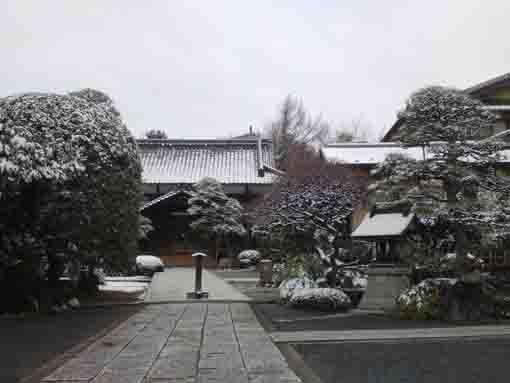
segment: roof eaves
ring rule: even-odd
[[[506,73],[506,74],[501,75],[488,80],[475,85],[465,89],[464,92],[470,94],[474,93],[484,88],[492,86],[498,83],[503,81],[510,80],[510,73]]]
[[[177,195],[181,194],[191,196],[190,192],[180,190],[176,191],[171,191],[150,201],[143,204],[139,209],[140,212],[151,206],[155,205],[169,198],[171,198]]]
[[[138,139],[136,140],[139,145],[159,145],[163,146],[170,145],[256,145],[259,139],[255,139]],[[260,139],[262,145],[272,144],[270,139]]]
[[[381,142],[391,142],[389,141],[388,141],[392,133],[397,130],[402,126],[404,122],[404,118],[398,118],[395,122],[390,128],[384,135],[381,139]]]
[[[265,170],[270,173],[274,174],[278,176],[285,176],[286,174],[284,171],[271,167],[267,165],[263,165],[264,169]]]

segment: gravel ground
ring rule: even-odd
[[[510,338],[501,339],[471,340],[451,340],[397,343],[347,343],[305,344],[295,345],[296,350],[301,354],[306,364],[315,371],[323,383],[357,383],[361,382],[374,383],[424,383],[437,382],[490,383],[508,382],[508,351],[510,347]]]
[[[0,317],[0,382],[13,383],[34,373],[34,371],[64,352],[94,336],[101,331],[115,325],[128,318],[141,308],[136,306],[116,306],[118,307],[95,309],[83,309],[76,311],[71,311],[51,316],[33,316],[22,318]],[[38,381],[35,377],[34,381]]]
[[[365,314],[361,312],[349,313],[339,313],[323,312],[300,310],[277,304],[270,303],[268,304],[253,304],[254,310],[264,324],[267,329],[271,331],[296,331],[319,330],[340,330],[385,329],[427,328],[442,327],[454,326],[448,323],[436,321],[420,321],[402,320],[388,316],[372,314]]]

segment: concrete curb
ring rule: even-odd
[[[275,300],[256,299],[242,300],[233,300],[223,299],[219,300],[201,299],[190,299],[188,300],[185,299],[181,300],[164,300],[150,301],[122,302],[103,302],[84,304],[80,307],[87,309],[92,308],[104,308],[120,306],[135,306],[139,305],[141,306],[152,305],[165,304],[204,303],[210,304],[221,303],[245,303],[252,304],[271,303],[275,303]]]
[[[280,351],[285,358],[289,366],[300,379],[301,379],[302,383],[322,383],[322,381],[308,365],[306,364],[301,356],[292,345],[288,344],[277,344],[277,346]]]
[[[483,326],[463,326],[457,327],[435,328],[404,329],[374,330],[329,331],[308,331],[286,332],[273,332],[269,334],[274,343],[319,343],[334,342],[338,343],[361,342],[400,341],[402,342],[421,340],[446,339],[481,338],[506,337],[510,337],[510,326],[501,325],[497,326],[493,325],[487,325]]]

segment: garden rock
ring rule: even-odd
[[[298,289],[311,288],[317,288],[317,283],[309,279],[305,277],[301,278],[293,278],[282,282],[279,287],[280,291],[280,297],[282,302],[286,302],[290,300],[293,294],[294,290]]]
[[[351,300],[345,293],[338,289],[328,288],[304,288],[302,289],[295,289],[290,299],[291,306],[298,308],[303,308],[314,309],[322,311],[335,311],[346,310],[351,307]]]

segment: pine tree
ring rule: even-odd
[[[504,228],[507,224],[498,206],[487,204],[482,196],[492,192],[505,197],[509,189],[506,181],[496,176],[495,171],[502,143],[492,140],[475,140],[483,135],[493,125],[495,117],[482,107],[481,103],[459,90],[435,86],[422,89],[411,95],[399,117],[404,119],[405,123],[401,130],[401,140],[404,146],[422,147],[423,157],[418,159],[395,156],[390,157],[377,168],[373,174],[383,180],[376,185],[389,200],[409,199],[415,202],[415,209],[424,224],[440,227],[444,240],[450,238],[456,254],[458,271],[462,271],[465,264],[467,252],[477,246],[480,237],[490,230]]]
[[[206,177],[194,185],[194,189],[188,203],[189,204],[188,213],[193,219],[190,225],[191,229],[203,239],[208,240],[221,239],[225,240],[228,246],[228,239],[232,237],[245,235],[246,231],[241,222],[242,212],[242,207],[238,201],[226,195],[221,184],[213,178]]]

